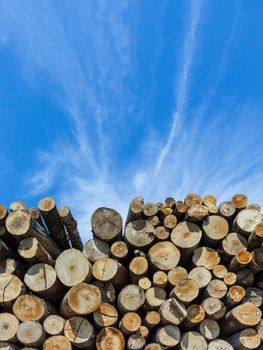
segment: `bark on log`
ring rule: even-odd
[[[195,281],[190,279],[187,279],[182,281],[177,285],[175,287],[172,291],[170,295],[170,296],[175,298],[185,305],[187,305],[192,302],[197,298],[199,293],[199,289],[198,285]]]
[[[222,216],[224,218],[230,223],[231,223],[234,217],[236,210],[235,206],[230,202],[224,201],[219,205],[218,214]]]
[[[106,283],[99,281],[93,281],[93,285],[99,288],[99,289],[101,293],[102,302],[114,303],[116,298],[116,294],[115,289],[112,283],[110,282],[104,282]]]
[[[71,246],[82,251],[83,247],[82,241],[77,226],[77,222],[74,218],[69,208],[68,207],[63,205],[59,209],[59,215],[61,219],[61,220],[65,227],[69,237],[70,238]]]
[[[222,248],[224,255],[225,259],[228,261],[242,251],[248,250],[247,249],[247,242],[246,238],[239,234],[234,232],[230,233],[229,233],[222,243]]]
[[[197,284],[198,288],[201,289],[205,288],[210,282],[212,278],[212,275],[210,271],[205,268],[200,266],[193,269],[189,272],[188,277],[189,279],[194,280]]]
[[[206,315],[207,318],[216,320],[216,321],[220,319],[225,315],[226,311],[226,307],[222,301],[218,299],[213,297],[211,297],[204,299],[202,302],[202,307],[204,308]]]
[[[98,260],[104,258],[106,258],[110,256],[110,246],[105,242],[101,240],[95,238],[89,240],[84,244],[83,251],[84,256],[92,263],[94,263]]]
[[[180,350],[206,350],[208,346],[207,343],[206,339],[199,333],[195,331],[189,331],[183,334],[180,343],[180,347],[179,345]]]
[[[219,336],[220,332],[220,328],[218,323],[214,320],[208,319],[206,319],[202,321],[198,327],[198,329],[201,335],[205,337],[206,340],[210,341],[215,339]]]
[[[175,200],[173,197],[168,197],[165,199],[165,203],[170,207],[173,209],[174,209],[176,201]]]
[[[237,279],[236,283],[244,287],[249,287],[253,285],[254,279],[254,275],[251,271],[247,269],[243,269],[243,270],[237,272]]]
[[[228,269],[229,271],[236,272],[240,270],[245,268],[251,261],[252,260],[252,256],[250,252],[246,251],[242,251],[237,254],[237,255],[233,257],[229,264]]]
[[[161,288],[157,287],[150,287],[145,293],[146,302],[144,307],[148,310],[158,310],[159,308],[163,303],[166,300],[167,294],[165,290]]]
[[[227,235],[229,230],[229,226],[227,220],[220,216],[215,215],[211,215],[204,219],[203,225],[202,226],[204,234],[203,237],[203,242],[210,247],[215,248],[219,246],[219,245],[222,241]]]
[[[91,218],[91,224],[93,233],[95,237],[104,241],[108,242],[112,242],[121,239],[123,223],[121,215],[113,209],[102,207],[97,209],[96,209]]]
[[[38,241],[35,237],[28,237],[26,238],[25,238],[19,243],[18,250],[19,255],[27,262],[30,264],[45,263],[52,265],[54,265],[54,261],[50,254],[48,253]]]
[[[20,258],[19,257],[19,255],[12,249],[7,245],[0,239],[0,260],[5,259],[11,258],[16,259]]]
[[[132,259],[129,265],[130,279],[132,283],[137,283],[139,279],[147,274],[148,268],[148,262],[146,258],[142,257],[136,257]]]
[[[257,224],[262,223],[262,214],[256,210],[250,209],[242,209],[238,214],[235,219],[234,224],[235,229],[240,233],[246,237],[247,237],[254,231]]]
[[[181,338],[181,334],[180,330],[177,326],[173,325],[166,325],[156,330],[154,337],[154,340],[159,344],[166,349],[168,349],[173,348],[179,344]]]
[[[6,342],[1,342],[0,340],[0,349],[3,350],[19,350],[19,347],[13,344]]]
[[[65,230],[58,212],[55,201],[52,197],[46,197],[41,199],[38,203],[38,207],[41,212],[43,218],[50,234],[53,239],[57,244],[57,245],[63,249],[66,249],[70,247],[68,240],[67,234]]]
[[[161,242],[157,243],[149,249],[148,253],[148,257],[149,261],[153,267],[155,269],[164,271],[168,271],[175,267],[178,263],[180,259],[180,252],[176,246],[172,243],[167,241],[163,242]]]
[[[134,221],[140,219],[142,216],[143,211],[144,207],[144,201],[143,197],[139,196],[133,199],[130,204],[126,221],[126,226],[129,222]]]
[[[187,315],[187,313],[186,309],[184,305],[174,298],[170,298],[166,300],[165,300],[163,304],[161,306],[159,310],[160,316],[161,314],[161,319],[164,324],[172,324],[177,326],[183,322]]]
[[[251,261],[248,267],[253,273],[253,274],[257,274],[263,270],[263,247],[259,248],[256,248],[251,254]]]
[[[70,342],[65,336],[61,335],[57,335],[49,338],[44,342],[43,346],[43,350],[72,350],[72,346]]]
[[[63,333],[65,321],[62,317],[56,314],[52,315],[50,315],[44,320],[43,325],[45,332],[51,336],[60,335]]]
[[[122,318],[120,322],[120,329],[124,335],[129,335],[138,331],[141,325],[141,318],[138,313],[132,312],[127,312]]]
[[[201,266],[205,267],[206,269],[211,270],[217,265],[218,265],[220,261],[220,257],[217,251],[211,248],[207,247],[200,247],[196,249],[195,249],[193,253],[192,260],[193,263],[196,267]]]
[[[118,261],[123,263],[124,262],[127,260],[129,252],[128,247],[128,245],[123,241],[117,241],[113,243],[110,249],[111,255],[113,258],[118,260]]]
[[[118,306],[120,311],[123,312],[130,312],[139,310],[140,307],[144,304],[145,300],[145,295],[143,290],[139,286],[134,284],[130,284],[123,288],[120,292],[118,298]]]
[[[4,313],[0,313],[0,341],[5,342],[16,342],[16,335],[18,330],[19,322],[15,315],[14,315],[10,313],[2,312]]]
[[[191,304],[193,305],[188,306],[187,311],[187,316],[184,322],[184,326],[187,328],[191,329],[192,328],[196,328],[205,318],[205,312],[204,308],[200,305],[196,304]]]
[[[39,211],[38,208],[29,208],[28,211],[32,218],[35,220],[44,228],[45,226]]]
[[[7,258],[9,259],[0,260],[0,274],[5,273],[7,273],[12,274],[17,276],[21,279],[23,279],[26,271],[27,267],[19,261],[13,259]]]
[[[239,211],[246,208],[248,201],[248,199],[246,195],[242,194],[237,194],[232,197],[231,202],[235,207],[237,211]]]
[[[101,303],[101,304],[97,310],[93,312],[93,319],[96,326],[100,327],[104,327],[113,326],[117,323],[118,317],[118,312],[114,306],[108,303]]]
[[[126,226],[125,231],[125,239],[126,241],[131,247],[139,249],[146,249],[153,244],[155,237],[155,229],[151,223],[149,221],[145,220],[136,220],[131,222]]]
[[[249,302],[253,303],[256,307],[260,308],[263,302],[263,293],[262,289],[254,287],[251,287],[246,289],[244,297],[242,301],[245,302]]]
[[[255,329],[249,328],[246,329],[241,331],[235,334],[228,338],[227,337],[227,341],[235,348],[233,349],[243,350],[258,349],[259,345],[260,345],[261,341],[260,337]]]
[[[100,259],[95,262],[92,268],[92,273],[95,279],[96,279],[103,282],[112,282],[115,288],[120,288],[124,286],[124,285],[128,283],[128,272],[126,268],[116,260],[109,258],[102,258],[104,259]]]
[[[262,247],[263,239],[263,223],[260,223],[256,225],[254,230],[250,235],[248,239],[248,246],[250,250],[254,250],[254,249]]]
[[[125,346],[125,342],[124,338],[122,334],[117,328],[111,327],[106,327],[108,328],[103,328],[97,336],[96,340],[96,344],[97,350],[124,350]]]
[[[94,349],[95,341],[95,333],[93,325],[87,320],[83,317],[75,316],[65,321],[64,330],[64,334],[69,341],[75,346],[78,348],[90,349]]]
[[[29,347],[31,346],[34,347],[40,347],[44,341],[45,339],[45,332],[43,327],[39,322],[35,321],[26,321],[20,323],[18,329],[17,334],[17,338],[19,342]]]
[[[147,312],[143,320],[143,324],[148,328],[151,329],[155,328],[161,321],[161,317],[159,312],[155,311],[150,311],[148,312]]]
[[[6,208],[1,204],[0,205],[0,224],[4,225],[5,223],[5,221],[8,215],[8,212]]]
[[[175,205],[175,207],[174,212],[176,216],[178,219],[182,219],[186,213],[188,208],[186,204],[180,201],[177,201]]]
[[[6,310],[11,310],[13,304],[17,298],[21,295],[25,293],[25,287],[21,280],[16,276],[8,273],[2,273],[4,274],[0,274],[0,305]]]
[[[168,278],[169,285],[173,288],[174,287],[182,281],[188,278],[188,273],[186,269],[184,267],[180,266],[176,266],[169,271],[167,276]]]

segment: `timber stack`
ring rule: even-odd
[[[83,245],[76,220],[67,206],[57,207],[54,199],[47,197],[39,200],[37,208],[27,208],[23,202],[17,201],[11,203],[8,209],[0,205],[0,349],[10,350],[27,349],[61,350],[82,349],[113,350],[161,350],[167,349],[190,350],[237,350],[263,349],[263,323],[262,316],[263,294],[263,226],[261,210],[258,204],[249,204],[246,196],[242,194],[234,195],[231,200],[217,204],[217,199],[212,195],[201,196],[190,192],[182,202],[169,197],[162,203],[145,203],[143,197],[136,197],[131,201],[125,223],[119,213],[113,209],[103,207],[96,209],[91,218],[92,237]]]

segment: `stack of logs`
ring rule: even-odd
[[[93,214],[91,220],[93,238],[83,245],[77,227],[77,223],[68,207],[64,206],[58,209],[54,200],[48,197],[40,200],[37,208],[28,208],[21,202],[12,202],[7,210],[4,206],[0,207],[0,349],[12,350],[23,349],[65,350],[76,349],[120,350],[158,350],[165,349],[200,350],[263,349],[263,323],[262,316],[263,294],[263,224],[259,204],[248,204],[246,195],[236,194],[231,201],[218,204],[215,197],[209,194],[203,198],[191,192],[182,202],[169,197],[162,203],[144,203],[143,197],[136,197],[130,204],[124,228],[121,215],[113,209],[99,207]]]

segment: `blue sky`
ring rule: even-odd
[[[82,236],[89,236],[90,213],[98,206],[114,207],[125,215],[129,201],[137,194],[143,195],[146,201],[162,201],[168,194],[182,200],[188,192],[213,193],[221,200],[227,200],[238,191],[248,194],[250,201],[262,204],[263,158],[263,128],[262,124],[263,90],[263,54],[262,31],[263,2],[257,1],[210,1],[206,0],[148,1],[64,1],[26,1],[0,0],[0,109],[1,127],[0,172],[1,200],[6,206],[13,200],[23,200],[30,206],[35,206],[39,198],[48,195],[56,197],[58,205],[68,203],[79,220]]]

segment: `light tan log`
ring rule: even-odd
[[[184,267],[180,266],[176,266],[169,271],[167,276],[168,278],[169,285],[172,287],[174,287],[182,281],[188,278],[188,273],[186,269]]]
[[[145,293],[146,302],[144,307],[148,310],[158,310],[159,308],[163,303],[166,299],[167,295],[166,291],[162,288],[156,287],[152,287],[148,289],[147,290]]]
[[[120,329],[124,335],[129,335],[138,331],[141,325],[141,318],[138,313],[132,312],[127,312],[122,318],[120,322]]]
[[[220,328],[218,323],[214,320],[208,319],[206,319],[202,321],[198,327],[198,329],[201,335],[205,337],[208,341],[216,339],[219,336],[220,332]]]
[[[117,328],[111,327],[106,327],[108,328],[103,328],[97,336],[96,339],[96,344],[97,350],[124,350],[125,346],[125,342],[124,338],[122,334]]]
[[[177,325],[181,324],[188,314],[184,305],[174,298],[170,298],[166,300],[165,300],[163,304],[161,306],[159,310],[160,316],[161,314],[161,319],[164,324],[170,324]]]
[[[189,207],[196,205],[200,205],[202,204],[202,200],[201,196],[195,193],[190,193],[188,194],[187,194],[184,200],[184,203]]]
[[[168,205],[165,203],[163,204],[162,204],[159,211],[159,215],[162,221],[163,221],[166,216],[171,214],[173,213],[173,209]]]
[[[214,215],[212,215],[205,218],[202,225],[204,236],[203,234],[203,239],[204,243],[210,247],[218,247],[219,245],[222,241],[227,235],[229,230],[229,226],[227,220],[220,216]]]
[[[248,239],[248,246],[250,250],[255,250],[253,249],[262,247],[263,239],[263,223],[260,223],[256,225],[254,230],[250,235]]]
[[[23,344],[27,346],[29,346],[36,347],[41,346],[45,339],[45,332],[43,327],[39,322],[35,321],[26,321],[20,323],[18,328],[17,335],[17,339]]]
[[[257,203],[250,203],[252,204],[248,204],[246,208],[249,209],[254,209],[260,211],[261,211],[261,206]]]
[[[147,218],[151,217],[157,214],[158,212],[158,208],[156,204],[154,203],[146,203],[143,210],[143,215],[146,219]]]
[[[232,272],[228,272],[224,277],[223,282],[224,280],[224,282],[227,286],[227,287],[231,286],[235,284],[237,280],[237,276],[236,273]]]
[[[145,348],[146,344],[146,339],[141,334],[137,332],[138,333],[133,334],[128,338],[127,343],[127,350],[143,350]]]
[[[209,298],[204,299],[202,303],[202,307],[204,308],[206,315],[207,318],[216,320],[216,321],[220,319],[225,315],[226,311],[226,307],[222,301],[216,298],[212,297],[207,297]]]
[[[9,273],[17,276],[21,279],[23,279],[26,271],[27,267],[19,261],[13,259],[7,258],[9,259],[0,260],[0,274],[5,273]]]
[[[45,263],[52,265],[54,265],[54,261],[50,254],[48,253],[38,241],[35,237],[27,237],[22,240],[19,244],[18,248],[18,252],[21,257],[30,264]]]
[[[219,206],[218,213],[223,217],[229,222],[231,222],[235,214],[236,210],[235,206],[230,202],[224,201]]]
[[[187,316],[184,322],[184,326],[187,328],[196,328],[205,318],[205,312],[204,308],[200,305],[196,304],[191,304],[193,305],[189,305],[187,309]]]
[[[260,308],[263,302],[263,290],[259,288],[253,287],[249,287],[251,288],[246,288],[245,295],[243,301],[244,302],[249,302],[253,303],[256,307]]]
[[[126,221],[126,226],[129,222],[134,221],[140,219],[142,216],[144,206],[144,204],[145,206],[143,197],[139,196],[137,196],[132,200],[130,204]]]
[[[14,201],[10,203],[9,205],[9,209],[10,211],[25,210],[26,212],[27,208],[26,205],[21,201]]]
[[[11,309],[13,304],[18,296],[25,293],[25,287],[21,280],[16,276],[8,273],[2,273],[4,274],[0,274],[0,304],[4,309],[9,310]]]
[[[113,209],[109,208],[103,207],[96,209],[91,218],[91,224],[93,233],[95,237],[104,241],[108,242],[112,242],[121,239],[123,223],[121,215]]]
[[[186,204],[180,201],[177,201],[175,204],[175,210],[174,208],[175,215],[176,215],[178,219],[182,219],[183,217],[186,213],[188,208]]]
[[[163,350],[163,347],[157,343],[150,343],[147,345],[146,346],[144,350]]]
[[[44,224],[42,218],[38,209],[39,208],[29,208],[28,211],[32,218],[38,222],[43,228],[44,226]]]
[[[230,232],[224,240],[223,239],[222,246],[223,252],[225,256],[228,260],[233,257],[235,256],[242,251],[243,251],[247,250],[247,242],[246,238],[239,234],[234,232],[231,233]]]
[[[77,315],[86,315],[91,313],[98,309],[101,303],[101,294],[99,288],[91,284],[81,283],[71,288],[68,292],[67,292],[62,300],[60,307],[60,313],[64,318],[68,318]]]
[[[43,248],[47,250],[52,257],[52,258],[56,258],[61,253],[60,249],[50,237],[44,229],[38,222],[31,218],[30,214],[20,210],[12,212],[8,215],[6,221],[6,226],[8,231],[13,235],[20,238],[20,239],[25,238],[31,236],[37,238],[40,243],[43,247]]]
[[[1,313],[0,314],[0,341],[7,342],[15,342],[16,340],[16,335],[18,330],[19,322],[15,315],[8,313],[3,312]]]
[[[41,212],[42,216],[50,234],[52,238],[57,244],[57,245],[63,249],[66,249],[70,247],[68,240],[67,234],[62,223],[56,204],[54,199],[50,197],[46,197],[41,199],[38,203],[38,207]]]
[[[62,335],[57,335],[49,338],[44,342],[43,346],[43,350],[72,350],[72,346],[70,341],[64,336]]]
[[[168,197],[165,199],[165,203],[173,209],[174,209],[175,203],[176,202],[174,198],[172,197]]]
[[[159,241],[163,241],[168,240],[168,239],[170,235],[170,231],[166,228],[163,226],[158,226],[157,228],[156,226],[155,232],[156,240]]]
[[[95,333],[93,325],[86,319],[82,317],[76,316],[65,321],[64,330],[64,334],[69,341],[75,346],[78,348],[90,349],[94,349],[95,341]]]
[[[151,329],[157,326],[161,321],[161,317],[159,312],[155,311],[150,311],[148,312],[147,312],[143,320],[143,324],[149,329]]]
[[[165,272],[161,271],[158,271],[153,274],[153,286],[156,287],[165,288],[167,284],[168,280],[167,274]]]
[[[255,275],[263,270],[263,247],[260,248],[256,248],[251,254],[251,261],[248,267]]]
[[[240,233],[247,237],[254,231],[257,224],[262,223],[262,214],[256,210],[250,209],[242,209],[238,214],[235,219],[234,224],[236,230]]]
[[[55,308],[50,304],[46,301],[34,295],[26,294],[19,296],[16,300],[13,306],[13,312],[17,318],[21,321],[42,321],[50,314],[55,314],[56,312]]]
[[[210,205],[208,208],[208,213],[212,215],[214,215],[218,213],[218,207],[215,205]]]
[[[130,284],[123,288],[120,292],[118,298],[118,306],[121,312],[131,312],[139,310],[140,307],[144,304],[145,300],[145,294],[143,290],[138,285],[134,284]]]
[[[151,280],[147,277],[142,277],[138,280],[137,284],[145,291],[151,287],[152,285],[152,284]]]
[[[251,262],[252,258],[252,256],[250,252],[246,251],[242,251],[237,254],[237,255],[233,257],[229,264],[228,269],[229,271],[236,272],[244,268]]]
[[[56,260],[55,267],[56,272],[59,279],[65,286],[70,287],[82,282],[90,282],[92,277],[92,267],[90,263],[83,253],[77,249],[73,248],[66,250],[61,253]]]
[[[202,266],[208,269],[208,270],[212,270],[215,266],[219,264],[220,260],[220,257],[217,251],[211,248],[207,247],[200,247],[196,249],[195,249],[193,254],[192,259],[193,262],[196,267],[201,266]]]
[[[203,197],[203,201],[204,205],[207,205],[205,206],[209,207],[213,205],[216,205],[217,203],[217,198],[213,195],[209,194]]]
[[[218,279],[214,279],[210,281],[206,288],[205,292],[205,296],[207,297],[211,297],[219,299],[223,299],[227,292],[227,287],[225,283],[222,280]]]
[[[201,266],[200,267],[196,267],[189,272],[188,277],[190,279],[195,281],[196,282],[199,289],[203,289],[204,288],[208,285],[212,278],[212,275],[210,271],[205,268]]]
[[[4,225],[5,223],[5,221],[8,215],[8,212],[6,208],[1,204],[0,205],[0,224]]]
[[[227,268],[223,265],[219,264],[220,265],[217,265],[213,268],[212,273],[215,278],[219,279],[223,279],[224,277],[228,272]]]
[[[104,327],[113,326],[117,323],[118,317],[118,312],[114,306],[108,303],[101,303],[101,304],[97,310],[93,312],[93,318],[95,325],[97,325],[99,327]]]
[[[116,298],[116,294],[115,289],[112,283],[110,282],[93,281],[92,283],[93,285],[98,287],[101,293],[102,302],[114,303]]]
[[[243,287],[238,285],[233,285],[235,286],[230,287],[227,294],[226,299],[227,306],[231,308],[235,306],[241,302],[245,296],[246,292],[244,288]]]
[[[126,261],[127,258],[129,253],[128,246],[125,241],[117,241],[112,244],[110,249],[111,255],[115,260],[116,258],[119,262],[123,262]]]
[[[149,261],[154,268],[155,269],[164,271],[168,271],[175,267],[178,263],[180,259],[180,252],[176,246],[171,242],[166,241],[164,242],[159,242],[157,243],[149,249],[148,253],[148,257]]]
[[[199,293],[199,289],[198,285],[195,281],[188,278],[180,282],[175,287],[170,294],[170,296],[176,298],[182,303],[185,305],[189,305],[188,304],[193,302],[197,297]]]
[[[231,203],[235,206],[236,210],[240,211],[241,210],[245,208],[246,208],[246,207],[248,203],[248,199],[246,195],[242,194],[237,194],[233,196],[231,200]]]
[[[110,246],[105,242],[101,240],[95,238],[87,241],[84,245],[83,249],[83,253],[88,260],[92,263],[96,262],[98,259],[105,258],[109,257],[110,253]]]
[[[235,348],[233,349],[243,350],[258,349],[259,344],[260,346],[261,341],[260,337],[255,329],[251,328],[248,328],[244,330],[235,334],[228,338],[227,337],[227,341]]]
[[[131,283],[136,283],[139,279],[147,274],[148,266],[148,262],[146,258],[138,256],[132,259],[129,265],[130,279],[133,282]]]
[[[208,350],[234,350],[231,344],[230,345],[227,341],[220,339],[216,339],[212,341],[208,344]]]
[[[158,215],[154,215],[147,218],[147,219],[155,228],[161,224],[161,221]]]
[[[120,288],[126,284],[128,283],[128,271],[122,264],[118,263],[118,261],[114,259],[108,258],[102,258],[104,259],[100,259],[95,262],[92,268],[92,273],[94,277],[95,278],[100,281],[105,282],[112,282],[113,284],[116,288]]]
[[[70,210],[67,206],[64,205],[59,208],[59,215],[61,219],[61,220],[65,227],[69,237],[70,238],[71,246],[82,251],[83,247],[82,241],[77,226],[77,222],[74,218]]]
[[[208,346],[207,343],[206,339],[199,333],[195,331],[189,331],[183,334],[180,343],[180,347],[179,345],[180,350],[206,350]]]
[[[6,342],[1,342],[0,340],[0,349],[3,350],[19,350],[19,347],[13,344]]]
[[[126,227],[125,230],[125,239],[126,241],[131,247],[141,249],[146,249],[153,244],[155,237],[155,229],[151,223],[149,221],[145,220],[138,220],[130,222]]]
[[[173,348],[179,344],[181,338],[181,334],[180,330],[177,326],[173,325],[166,325],[162,327],[158,329],[157,329],[154,335],[154,339],[155,341],[166,349],[168,349]]]
[[[44,320],[43,325],[44,328],[46,333],[53,336],[55,335],[59,335],[63,333],[65,321],[62,317],[56,314],[52,315],[50,315]]]
[[[256,328],[257,331],[262,341],[263,339],[263,320],[262,318]]]
[[[149,330],[145,325],[141,325],[137,333],[139,333],[143,338],[147,338],[149,335]]]
[[[187,213],[187,217],[189,221],[198,223],[204,219],[208,214],[208,209],[206,206],[202,205],[194,205],[189,208],[188,207]]]
[[[236,283],[244,287],[249,287],[253,285],[254,279],[254,275],[251,271],[247,269],[244,269],[237,272],[237,279]]]
[[[61,297],[64,292],[64,288],[61,283],[57,277],[57,273],[53,267],[47,264],[39,263],[29,268],[25,275],[24,280],[27,287],[36,294],[48,299],[48,300],[55,301],[61,298]]]
[[[174,229],[176,227],[177,223],[177,219],[175,215],[171,214],[169,215],[167,215],[164,219],[164,226],[168,229]]]
[[[0,239],[0,259],[7,259],[9,258],[18,259],[19,257],[17,253],[5,243]]]
[[[246,302],[235,307],[226,314],[225,317],[224,327],[222,330],[225,335],[230,335],[247,328],[256,326],[260,322],[262,314],[261,310],[254,305],[254,304],[250,302]]]

